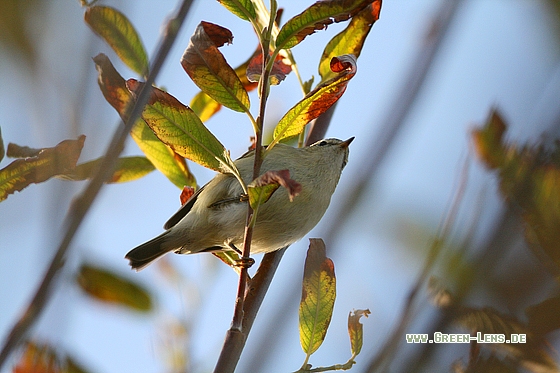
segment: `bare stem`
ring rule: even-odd
[[[88,184],[82,194],[77,197],[71,205],[67,216],[65,232],[60,244],[40,285],[22,316],[13,327],[4,343],[0,355],[0,370],[16,347],[22,342],[25,336],[41,314],[49,300],[53,289],[55,277],[64,266],[64,259],[72,241],[86,214],[89,210],[105,181],[111,177],[118,157],[123,149],[125,140],[133,125],[140,116],[143,109],[149,98],[150,89],[163,65],[191,6],[193,0],[184,0],[175,16],[168,21],[165,33],[162,38],[145,84],[134,105],[129,111],[128,120],[118,128],[114,135],[97,173]]]

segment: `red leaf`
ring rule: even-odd
[[[191,187],[187,186],[185,186],[182,191],[180,197],[181,205],[185,205],[187,202],[194,194],[195,189]]]
[[[196,85],[205,93],[219,103],[233,110],[241,112],[247,112],[250,105],[248,94],[238,76],[218,49],[226,43],[230,43],[233,39],[232,33],[226,28],[207,22],[201,22],[196,29],[181,59],[181,65]]]
[[[283,56],[279,53],[275,58],[269,77],[271,85],[279,85],[292,70],[289,60]],[[247,68],[247,77],[249,81],[254,82],[258,82],[260,78],[262,73],[263,63],[263,57],[262,53],[260,53],[252,58]]]

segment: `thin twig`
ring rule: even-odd
[[[134,105],[129,111],[128,119],[123,126],[119,126],[114,135],[97,173],[88,184],[82,194],[77,197],[71,205],[66,220],[66,227],[64,235],[53,259],[40,285],[22,316],[13,327],[5,341],[0,356],[0,370],[16,347],[20,344],[27,333],[41,314],[50,298],[56,276],[64,265],[64,259],[72,241],[85,216],[106,180],[111,177],[118,157],[123,149],[125,140],[148,100],[152,85],[160,71],[163,64],[189,11],[193,0],[183,0],[182,5],[176,15],[167,22],[166,31],[161,40],[147,80]]]

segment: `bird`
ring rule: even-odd
[[[332,138],[320,140],[309,146],[298,148],[280,143],[265,152],[260,171],[261,175],[267,171],[288,170],[291,178],[301,185],[301,192],[291,202],[287,190],[281,187],[274,192],[268,201],[259,207],[251,243],[250,255],[271,252],[288,246],[301,239],[319,222],[326,211],[339,180],[343,169],[348,162],[349,146],[354,136],[344,141]],[[190,198],[165,224],[163,233],[129,251],[126,256],[132,269],[139,271],[166,253],[189,254],[193,253],[235,250],[243,245],[248,200],[238,179],[232,173],[217,173],[214,178],[195,192]],[[254,158],[254,150],[234,162],[243,180],[247,184],[252,181]]]

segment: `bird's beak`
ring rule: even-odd
[[[354,139],[356,137],[352,137],[346,140],[339,144],[343,148],[347,148]]]

